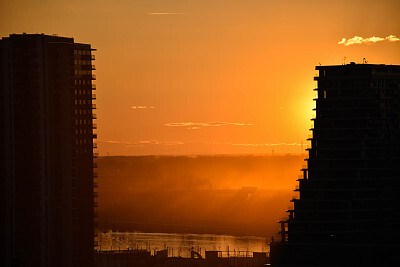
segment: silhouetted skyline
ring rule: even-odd
[[[389,259],[399,232],[395,214],[399,214],[398,183],[398,130],[400,45],[399,0],[328,1],[324,0],[220,0],[130,0],[76,0],[42,1],[16,0],[0,2],[0,87],[0,123],[4,129],[0,134],[3,146],[0,157],[2,212],[0,239],[6,249],[0,251],[6,265],[79,266],[106,265],[116,254],[100,253],[94,230],[166,231],[247,235],[272,235],[274,220],[286,210],[280,207],[292,204],[280,201],[290,192],[275,194],[280,189],[287,190],[295,181],[294,162],[302,158],[306,147],[308,167],[303,167],[297,191],[302,199],[293,198],[294,208],[288,207],[288,218],[282,218],[282,242],[273,242],[275,264],[290,260],[294,263],[307,262],[312,256],[318,264],[333,255],[354,255],[354,263],[368,252],[376,266],[381,258]],[[104,156],[101,183],[93,179],[97,177],[95,157]],[[137,253],[156,264],[158,258],[137,247]],[[269,174],[271,191],[265,188],[262,174]],[[143,161],[127,160],[118,156],[140,156]],[[99,191],[103,193],[103,206],[97,211]],[[221,251],[211,251],[208,256],[215,261]],[[96,67],[91,43],[98,49]],[[100,227],[93,219],[103,211]],[[160,250],[159,255],[164,261],[169,251]],[[114,169],[114,164],[129,165],[126,169]],[[340,254],[345,243],[348,251],[356,254]],[[255,253],[265,264],[267,256]],[[124,262],[125,250],[116,258]],[[98,78],[96,87],[93,83],[95,69]],[[257,165],[261,157],[264,166]],[[315,135],[309,137],[310,127]],[[130,249],[126,255],[135,256]],[[351,130],[345,133],[344,126]]]

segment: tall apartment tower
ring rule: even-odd
[[[39,34],[13,34],[0,40],[0,123],[2,127],[0,134],[0,155],[1,159],[0,188],[0,211],[2,215],[0,225],[0,241],[2,245],[0,266],[93,266],[94,234],[94,185],[93,138],[97,138],[93,131],[93,93],[93,50],[89,44],[75,43],[73,38],[69,38]]]
[[[400,66],[388,65],[357,64],[353,63],[347,65],[331,66],[316,66],[319,74],[315,79],[318,83],[316,103],[316,114],[312,131],[311,146],[308,150],[308,163],[303,170],[303,176],[298,180],[300,197],[292,200],[294,204],[293,210],[288,210],[289,218],[281,223],[282,242],[271,242],[271,266],[316,266],[383,266],[397,261],[400,247],[400,111]]]

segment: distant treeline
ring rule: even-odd
[[[215,156],[118,156],[102,157],[98,158],[99,206],[99,226],[101,230],[165,232],[209,233],[222,234],[272,236],[277,230],[279,226],[275,222],[284,217],[290,203],[289,201],[295,193],[293,192],[301,167],[304,163],[304,156],[295,155],[275,156],[247,155],[217,155]]]
[[[295,186],[297,177],[300,173],[300,169],[304,162],[304,156],[294,155],[277,156],[241,155],[217,155],[213,156],[120,156],[100,157],[98,161],[98,171],[102,181],[103,186],[113,186],[117,185],[122,186],[133,187],[137,189],[159,186],[166,189],[178,188],[185,189],[238,189],[244,187],[256,187],[266,189],[289,189]]]

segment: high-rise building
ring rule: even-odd
[[[308,150],[308,163],[303,170],[303,176],[299,180],[299,197],[292,200],[294,207],[289,211],[289,218],[281,223],[281,242],[271,242],[271,262],[273,266],[296,265],[310,266],[314,265],[357,266],[392,264],[398,260],[400,231],[400,66],[351,63],[347,65],[331,66],[316,66],[320,74],[314,79],[318,82],[316,104],[316,114],[312,131],[311,146]]]
[[[92,266],[94,245],[94,211],[95,201],[94,183],[93,138],[97,137],[93,132],[94,126],[93,101],[94,79],[92,62],[94,49],[88,44],[75,43],[73,38],[69,38],[39,34],[13,34],[0,40],[0,122],[2,129],[0,133],[0,172],[0,207],[2,216],[0,223],[0,241],[2,245],[0,266]]]

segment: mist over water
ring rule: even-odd
[[[145,156],[123,157],[101,157],[98,162],[99,202],[99,231],[178,233],[206,234],[271,237],[279,230],[279,226],[276,222],[286,216],[285,211],[292,205],[289,201],[295,194],[294,190],[301,167],[304,163],[304,156],[300,155],[270,156],[255,155],[219,156]]]

